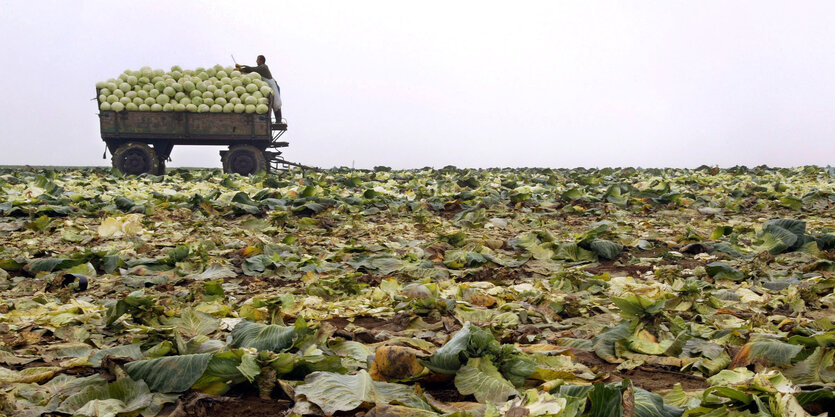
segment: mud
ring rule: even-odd
[[[573,348],[570,352],[575,356],[575,360],[599,371],[603,371],[610,376],[602,382],[613,382],[630,379],[635,386],[651,391],[656,391],[670,389],[677,383],[681,383],[683,390],[695,390],[706,389],[709,385],[705,378],[676,371],[674,367],[666,367],[658,365],[642,365],[634,369],[621,372],[616,369],[618,365],[605,362],[593,353]]]

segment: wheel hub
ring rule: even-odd
[[[124,170],[129,174],[140,174],[145,172],[150,168],[145,154],[138,150],[131,150],[124,155],[123,164]]]
[[[256,163],[255,158],[247,152],[238,152],[233,155],[231,165],[233,172],[244,175],[253,173],[254,169],[255,171]]]

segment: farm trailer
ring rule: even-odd
[[[264,170],[279,169],[289,166],[308,167],[284,160],[279,149],[288,146],[287,142],[277,140],[287,131],[287,123],[272,123],[269,114],[241,113],[149,112],[145,111],[99,111],[101,136],[112,156],[112,166],[125,174],[138,175],[144,173],[164,175],[165,163],[175,145],[195,145],[228,146],[228,150],[219,151],[224,172],[248,175]]]

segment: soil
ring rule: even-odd
[[[384,276],[368,274],[363,275],[356,278],[357,282],[362,284],[366,284],[370,286],[378,286],[385,277]]]
[[[515,268],[498,267],[496,268],[484,267],[474,273],[468,274],[461,277],[456,277],[456,282],[475,282],[508,283],[514,283],[518,281],[521,273],[521,269]]]
[[[464,208],[457,200],[452,202],[447,202],[442,209],[439,214],[447,220],[451,219],[460,212],[464,210]]]
[[[822,399],[809,403],[803,405],[804,409],[811,415],[820,415],[826,412],[830,412],[835,409],[835,399]]]
[[[283,400],[264,400],[257,397],[242,398],[237,401],[214,403],[208,410],[207,416],[237,416],[260,417],[275,416],[280,412],[291,408],[291,401]]]
[[[652,270],[652,266],[646,265],[624,265],[617,262],[607,261],[609,262],[601,262],[601,264],[597,266],[584,269],[585,271],[595,275],[599,275],[604,273],[608,273],[613,276],[623,275],[630,276],[640,276],[647,272]]]
[[[699,266],[703,266],[707,263],[701,260],[691,259],[681,259],[683,260],[670,261],[666,261],[661,263],[660,265],[675,265],[680,267],[683,269],[689,269],[691,270]]]
[[[688,374],[683,373],[657,365],[643,365],[632,370],[620,373],[615,370],[605,382],[613,382],[629,378],[634,385],[649,391],[655,391],[671,389],[679,382],[684,390],[699,390],[708,388],[709,385],[704,378]]]
[[[229,396],[216,396],[193,392],[184,396],[174,405],[170,405],[157,415],[161,417],[235,417],[239,416],[256,417],[272,417],[281,415],[292,407],[292,402],[288,400],[278,400],[272,399],[266,400],[259,398],[253,391],[237,397]]]
[[[363,343],[375,343],[381,341],[376,338],[381,332],[396,333],[406,329],[411,321],[415,316],[402,312],[389,319],[385,319],[364,316],[356,317],[351,321],[346,318],[336,318],[328,320],[325,323],[336,328],[335,335]],[[345,329],[350,323],[357,327],[362,328],[352,332]]]
[[[674,265],[684,269],[692,269],[705,264],[705,262],[701,260],[689,258],[677,259],[664,259],[651,265],[632,265],[623,263],[630,258],[630,252],[635,252],[631,255],[647,258],[655,258],[660,257],[671,249],[665,248],[658,248],[648,251],[638,251],[627,248],[617,259],[609,261],[600,261],[599,265],[583,269],[587,272],[597,275],[605,273],[616,276],[618,275],[635,276],[640,275],[653,270],[653,266],[663,266]],[[702,252],[694,245],[694,249],[685,253],[692,254],[690,255]]]
[[[299,280],[284,279],[277,277],[257,277],[241,275],[238,279],[240,279],[239,284],[251,292],[255,291],[256,293],[258,288],[279,287],[288,287],[301,288],[304,284]]]
[[[474,395],[464,395],[460,394],[452,382],[448,382],[443,384],[421,384],[422,388],[434,398],[439,401],[446,403],[457,402],[476,402]]]
[[[649,364],[640,366],[634,369],[622,372],[617,370],[617,364],[612,364],[604,361],[591,352],[571,348],[571,353],[575,356],[575,360],[599,371],[606,372],[610,376],[602,382],[615,382],[629,378],[635,386],[651,391],[671,389],[679,382],[684,390],[693,390],[706,389],[709,385],[705,378],[676,371],[675,368]]]

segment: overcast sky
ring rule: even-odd
[[[284,117],[289,121],[287,159],[321,167],[386,165],[396,168],[530,166],[560,167],[746,165],[831,165],[835,156],[835,1],[502,1],[246,1],[4,1],[0,2],[0,79],[4,80],[0,111],[0,164],[105,165],[93,89],[95,82],[118,76],[125,69],[232,65],[230,53],[241,63],[254,64],[255,56],[263,53],[282,90]],[[175,147],[169,166],[220,166],[218,147]]]

